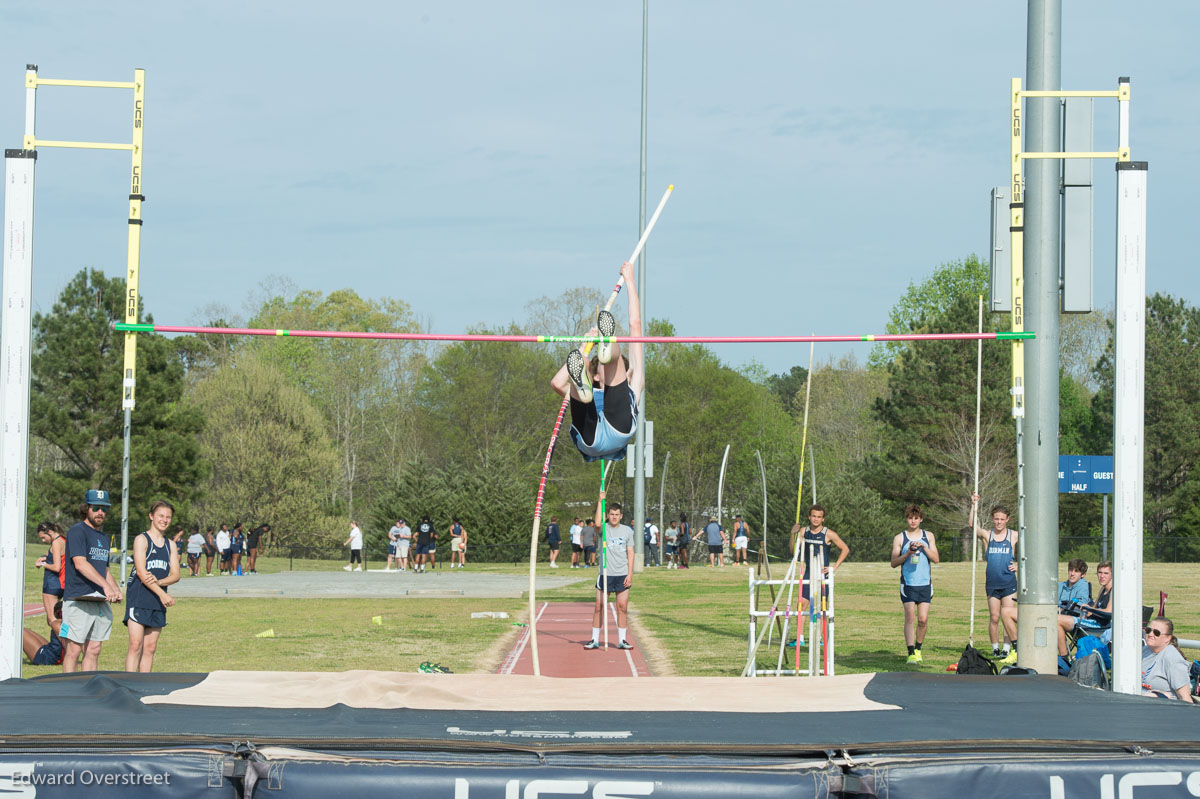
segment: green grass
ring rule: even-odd
[[[512,621],[523,621],[528,599],[430,598],[364,599],[185,598],[170,610],[154,666],[157,671],[265,670],[332,671],[352,669],[415,671],[421,661],[438,661],[458,673],[494,669],[518,631]],[[883,563],[847,563],[836,576],[836,666],[838,673],[908,670],[939,672],[957,661],[968,638],[970,563],[952,563],[934,567],[935,594],[922,666],[906,666],[897,572]],[[650,633],[666,668],[680,675],[733,676],[739,674],[747,655],[748,591],[746,569],[699,567],[686,570],[649,569],[635,577],[630,607],[636,622]],[[1200,590],[1193,579],[1197,565],[1150,563],[1144,567],[1144,604],[1157,606],[1159,589],[1169,592],[1168,611],[1182,637],[1200,638]],[[593,601],[592,572],[550,571],[543,562],[539,575],[582,576],[584,583],[551,590],[538,589],[538,601]],[[102,650],[101,669],[123,669],[126,646],[125,628],[117,619],[112,637]],[[988,620],[980,566],[975,628],[976,645],[986,647]],[[32,567],[39,549],[27,558],[25,601],[40,602],[41,571]],[[529,569],[505,564],[470,564],[466,577],[473,571],[525,575]],[[293,561],[296,571],[332,571],[341,569],[342,561]],[[259,558],[259,572],[287,571],[287,558]],[[470,619],[472,611],[508,611],[510,620]],[[58,672],[59,668],[25,666],[25,677]],[[760,666],[774,666],[778,647],[760,653]],[[44,618],[27,619],[26,627],[45,635]],[[758,607],[768,609],[771,600],[764,586]],[[273,628],[274,638],[254,637]],[[382,616],[383,625],[372,623],[372,616]],[[786,566],[777,566],[775,577],[781,576]]]

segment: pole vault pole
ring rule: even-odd
[[[536,554],[542,506],[550,467],[554,450],[565,413],[569,405],[570,394],[569,389],[562,401],[548,446],[539,483],[531,534],[529,622],[531,655],[534,676],[540,676],[540,662],[538,650],[536,623]],[[629,262],[635,261],[643,248],[673,190],[673,185],[669,185],[635,247]],[[605,310],[610,310],[624,284],[624,276],[621,275],[605,306]],[[584,344],[583,353],[585,357],[590,352],[592,341]]]
[[[727,464],[731,445],[727,444],[724,451],[719,476],[717,514],[717,522],[720,529],[722,525],[723,513],[723,493]],[[722,561],[724,556],[722,552]]]
[[[815,343],[810,344],[810,354],[808,370],[806,378],[806,391],[803,422],[801,449],[801,464],[797,495],[797,499],[794,529],[799,526],[800,522],[804,468],[804,453],[807,443],[807,434]],[[798,676],[800,665],[800,645],[799,641],[800,617],[800,607],[802,600],[798,597],[797,624],[797,639],[795,661],[795,671]],[[811,621],[812,607],[812,574],[805,574],[810,586],[809,597],[809,615]],[[801,549],[800,542],[803,537],[802,531],[796,530],[797,545],[793,558],[797,558]],[[810,635],[810,652],[811,650],[811,633]]]
[[[971,516],[972,559],[969,634],[969,645],[973,647],[973,635],[975,619],[976,584],[978,538],[977,529],[979,525],[978,514],[978,503],[979,479],[982,367],[982,340],[977,343],[977,384],[975,433],[973,494]],[[984,295],[979,295],[978,328],[982,333]]]

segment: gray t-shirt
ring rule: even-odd
[[[595,528],[591,526],[586,526],[582,528],[581,535],[581,545],[585,548],[595,546]]]
[[[401,534],[401,530],[399,526],[394,525],[390,529],[388,534],[390,539],[394,542],[398,541]]]
[[[722,545],[721,526],[715,522],[710,522],[705,528],[705,533],[707,537],[707,544],[710,546]]]
[[[1155,653],[1147,646],[1143,646],[1142,655],[1142,683],[1151,690],[1168,693],[1173,698],[1177,698],[1176,689],[1190,686],[1190,667],[1183,655],[1172,645],[1167,645],[1160,653]]]
[[[621,525],[614,527],[610,525],[607,529],[606,536],[606,550],[607,559],[604,565],[608,576],[623,576],[628,574],[628,556],[627,548],[632,546],[633,536],[633,530],[629,526]]]

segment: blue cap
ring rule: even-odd
[[[91,489],[86,492],[85,499],[85,503],[89,505],[99,505],[111,507],[111,502],[109,496],[109,492],[97,489]]]

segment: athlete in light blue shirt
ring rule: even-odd
[[[920,664],[923,660],[921,649],[927,630],[928,617],[932,599],[931,564],[938,563],[939,557],[934,534],[921,528],[923,513],[916,504],[907,506],[905,513],[907,528],[894,538],[890,564],[894,568],[901,568],[900,596],[905,615],[904,631],[908,653],[907,664]]]

